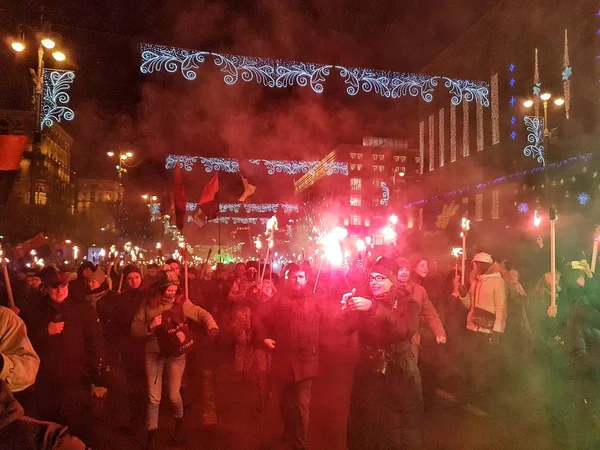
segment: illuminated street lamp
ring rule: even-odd
[[[31,69],[34,84],[34,95],[35,129],[31,157],[29,203],[33,205],[36,201],[37,182],[41,153],[41,137],[42,125],[41,121],[42,109],[42,102],[44,79],[43,75],[45,50],[50,50],[54,59],[57,61],[62,62],[66,60],[66,54],[56,49],[56,40],[55,35],[48,32],[49,25],[45,24],[42,30],[36,30],[30,27],[23,25],[19,25],[18,30],[18,37],[11,38],[10,43],[12,50],[18,53],[23,53],[27,47],[24,34],[25,29],[31,31],[33,35],[37,36],[38,44],[37,57],[37,70]]]

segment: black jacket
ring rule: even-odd
[[[37,384],[47,382],[68,383],[86,381],[87,375],[98,375],[98,368],[105,362],[105,345],[99,320],[91,305],[84,300],[76,300],[70,296],[63,302],[59,304],[52,301],[49,296],[45,296],[40,300],[39,308],[29,311],[24,320],[27,326],[30,339],[41,360]],[[62,333],[55,335],[50,335],[48,331],[48,325],[56,318],[66,323]]]
[[[325,316],[325,312],[322,299],[308,292],[299,295],[283,291],[276,295],[270,300],[260,305],[255,314],[252,315],[252,325],[255,344],[259,346],[263,345],[263,340],[268,338],[276,341],[276,347],[273,353],[273,373],[279,375],[286,376],[291,373],[295,382],[313,378],[318,374],[318,354],[320,326]]]
[[[23,408],[1,382],[0,384],[0,450],[16,449],[25,450],[84,450],[88,448],[78,439],[69,434],[67,427],[51,422],[43,422],[24,416]]]

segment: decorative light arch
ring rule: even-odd
[[[140,71],[145,74],[164,71],[171,73],[179,72],[186,80],[194,80],[197,76],[196,71],[205,61],[207,57],[211,57],[215,66],[219,67],[224,74],[224,82],[230,86],[241,80],[245,82],[254,81],[266,87],[277,88],[285,88],[291,86],[309,87],[316,93],[322,93],[324,89],[323,83],[335,68],[348,86],[346,90],[347,94],[353,96],[361,92],[374,92],[386,98],[399,98],[409,96],[415,97],[420,96],[425,102],[433,101],[433,91],[442,82],[452,95],[451,101],[455,106],[464,101],[473,101],[489,107],[489,84],[481,81],[454,79],[438,75],[432,76],[410,73],[404,73],[303,62],[279,60],[217,53],[149,44],[141,44],[141,61]]]
[[[344,162],[330,162],[324,163],[320,161],[275,160],[257,159],[248,159],[249,163],[266,168],[268,174],[273,175],[277,173],[292,175],[305,174],[309,173],[313,174],[318,167],[322,167],[326,175],[330,176],[336,174],[348,176],[348,164]],[[239,159],[230,158],[210,157],[175,155],[168,155],[165,164],[165,168],[172,169],[179,163],[180,167],[187,171],[192,171],[193,167],[196,163],[202,164],[206,172],[220,171],[231,173],[236,173],[240,171]]]

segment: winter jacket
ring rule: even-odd
[[[600,327],[598,323],[598,309],[582,304],[578,304],[574,309],[571,319],[568,324],[565,336],[565,343],[568,356],[583,370],[593,369],[596,371],[600,370]]]
[[[507,309],[507,291],[505,283],[500,273],[495,272],[493,273],[487,273],[483,275],[479,275],[471,285],[469,291],[465,297],[460,297],[463,304],[469,311],[467,318],[467,329],[476,332],[487,333],[498,332],[503,333],[506,327]],[[472,320],[473,312],[475,307],[477,307],[495,314],[495,321],[492,330],[482,328],[474,324]]]
[[[276,340],[276,346],[272,353],[272,370],[275,375],[284,377],[293,375],[293,381],[297,382],[314,378],[318,373],[318,354],[320,331],[320,327],[326,315],[322,299],[310,292],[299,293],[284,291],[274,296],[271,300],[260,304],[252,318],[253,341],[256,346],[264,346],[263,342],[266,338]]]
[[[77,300],[69,296],[60,304],[52,301],[49,296],[45,296],[40,303],[40,307],[31,312],[25,319],[31,341],[41,360],[38,376],[38,381],[44,381],[60,383],[81,382],[89,375],[98,375],[99,367],[106,363],[106,349],[99,320],[91,305],[84,300]],[[66,322],[62,333],[50,336],[47,325],[60,315],[60,321]]]
[[[409,282],[406,287],[407,291],[411,294],[413,299],[419,303],[421,310],[421,316],[427,323],[429,327],[435,336],[436,337],[441,337],[446,338],[446,332],[435,307],[429,298],[428,293],[422,285],[413,282]],[[411,339],[413,345],[420,346],[421,335],[418,331]]]
[[[13,392],[17,392],[25,389],[34,383],[39,367],[40,359],[31,344],[27,335],[27,331],[24,323],[14,312],[9,309],[4,307],[0,307],[0,383],[4,383],[9,390]]]
[[[160,353],[160,348],[154,331],[150,331],[149,326],[154,318],[173,308],[177,303],[181,304],[185,318],[203,324],[206,330],[218,330],[218,326],[212,315],[202,308],[193,304],[189,299],[185,299],[183,295],[178,295],[173,302],[166,304],[160,302],[158,307],[155,308],[151,307],[151,299],[162,295],[159,293],[155,293],[140,307],[135,316],[131,325],[131,332],[134,337],[145,339],[145,353]]]
[[[67,427],[51,422],[43,422],[24,416],[24,410],[6,386],[0,381],[0,450],[84,450],[88,448],[78,439],[69,434]]]
[[[363,351],[367,348],[372,349],[386,349],[394,345],[394,352],[400,354],[411,355],[411,339],[418,330],[421,316],[421,306],[414,296],[415,291],[418,295],[423,295],[424,290],[421,286],[412,284],[413,288],[409,289],[396,284],[382,299],[371,298],[373,305],[369,312],[358,312],[350,313],[351,317],[346,329],[349,333],[359,330],[360,346]],[[398,304],[394,310],[394,303]]]

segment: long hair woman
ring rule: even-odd
[[[156,432],[158,428],[158,420],[162,389],[163,371],[167,372],[167,390],[172,403],[175,422],[174,442],[183,443],[183,403],[180,391],[185,365],[185,350],[179,346],[191,341],[189,330],[183,326],[186,319],[192,320],[204,325],[210,337],[214,337],[218,332],[218,327],[212,316],[206,311],[193,303],[179,292],[179,279],[174,271],[169,270],[162,273],[158,289],[150,292],[146,300],[136,314],[131,326],[133,336],[145,339],[145,364],[148,392],[148,399],[146,424],[148,432],[147,449],[156,448]]]

